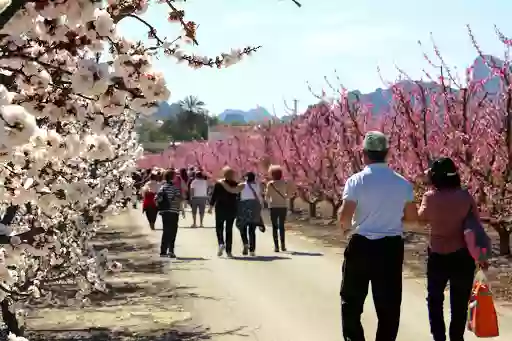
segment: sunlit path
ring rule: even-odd
[[[184,219],[180,225],[176,251],[179,260],[170,261],[169,279],[183,291],[185,309],[192,313],[193,323],[211,329],[212,340],[305,341],[332,341],[341,340],[339,291],[341,256],[341,250],[320,246],[298,235],[289,235],[289,253],[274,253],[270,231],[258,235],[257,258],[241,257],[241,243],[238,230],[234,229],[234,259],[217,258],[215,232],[213,228],[190,229],[190,220]],[[423,282],[411,278],[405,280],[399,341],[430,341],[424,286]],[[372,340],[377,324],[370,297],[363,320],[368,340]],[[502,335],[494,340],[512,340],[512,319],[501,317]],[[160,231],[151,232],[148,227],[147,232],[157,240],[160,236]],[[133,212],[133,217],[145,224],[143,217],[137,212]],[[213,216],[208,216],[205,226],[213,227]],[[474,336],[467,332],[465,340],[477,340]]]

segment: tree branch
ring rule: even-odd
[[[23,8],[27,2],[30,2],[30,0],[12,0],[11,4],[2,12],[0,14],[0,30],[4,28],[4,27],[8,22],[17,12]]]

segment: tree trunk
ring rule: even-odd
[[[506,228],[502,226],[503,227],[496,228],[497,231],[499,235],[499,245],[500,255],[503,256],[507,256],[511,255],[510,242],[510,237],[511,231],[510,231]]]
[[[289,199],[289,208],[291,213],[296,213],[295,206],[295,201],[297,197],[294,196]]]
[[[332,208],[332,212],[331,217],[332,220],[337,220],[338,216],[338,211],[341,206],[337,205],[333,202],[331,201],[330,203]]]
[[[10,303],[8,299],[4,299],[0,304],[1,304],[1,308],[2,312],[3,320],[6,325],[9,332],[14,334],[17,336],[23,336],[24,332],[23,328],[20,328],[17,320],[15,314],[9,311],[9,307]]]
[[[313,203],[309,203],[309,216],[312,218],[316,218],[317,212],[317,203],[315,202],[311,202]]]

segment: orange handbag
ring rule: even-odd
[[[468,330],[472,331],[478,338],[487,338],[499,336],[499,331],[497,313],[495,308],[491,290],[486,280],[485,275],[482,270],[479,270],[476,275],[468,308],[468,320],[467,324]]]

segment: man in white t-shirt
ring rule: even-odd
[[[197,211],[199,211],[200,225],[201,229],[204,227],[203,222],[206,208],[206,204],[208,200],[208,183],[201,171],[196,172],[194,180],[190,184],[190,203],[192,211],[193,222],[192,227],[196,228],[196,221]]]
[[[403,229],[403,221],[416,221],[417,214],[412,184],[388,167],[386,160],[389,148],[386,136],[380,132],[373,131],[366,134],[363,144],[363,156],[366,167],[360,172],[353,175],[347,180],[343,190],[343,204],[340,210],[340,222],[344,234],[354,226],[354,232],[344,252],[343,275],[340,294],[342,303],[341,307],[343,336],[346,341],[365,341],[361,317],[370,282],[372,287],[372,294],[378,321],[376,341],[395,341],[399,330],[402,289],[402,271],[404,254]]]

